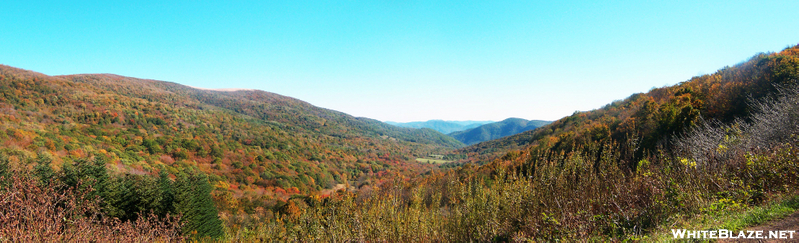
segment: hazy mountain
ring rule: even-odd
[[[532,120],[529,121],[521,118],[509,118],[502,121],[485,124],[468,130],[455,132],[447,134],[464,143],[465,144],[470,145],[486,141],[500,138],[535,129],[544,125],[551,123],[550,121]]]
[[[482,125],[494,122],[492,121],[455,121],[433,120],[427,121],[411,122],[403,123],[387,121],[384,123],[390,124],[395,126],[413,128],[429,128],[438,131],[442,133],[447,134],[454,132],[466,130],[477,127]]]

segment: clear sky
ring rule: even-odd
[[[799,42],[799,1],[499,1],[435,1],[431,0],[347,1],[83,1],[0,0],[0,63],[53,75],[85,73],[106,73],[176,82],[194,87],[259,89],[297,98],[318,106],[383,121],[460,120],[501,120],[509,117],[555,120],[579,110],[591,110],[638,92],[673,84],[741,62],[760,52],[774,52]]]

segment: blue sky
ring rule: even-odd
[[[774,52],[799,42],[799,1],[384,1],[136,1],[12,1],[0,1],[0,63],[53,75],[85,73],[106,73],[176,82],[194,87],[259,89],[300,99],[318,106],[384,121],[459,120],[501,120],[509,117],[555,120],[579,110],[591,110],[618,99],[656,87],[670,85],[744,61],[759,52]]]

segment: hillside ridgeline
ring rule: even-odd
[[[263,91],[245,90],[231,92],[202,90],[168,82],[139,79],[108,74],[92,74],[52,76],[6,66],[0,66],[0,141],[3,145],[0,154],[8,156],[12,170],[30,171],[42,156],[52,157],[52,169],[59,173],[63,167],[94,156],[102,157],[112,174],[120,176],[130,174],[155,176],[162,171],[174,177],[186,170],[198,171],[208,175],[217,205],[223,212],[251,211],[256,207],[286,199],[294,195],[312,195],[340,184],[350,185],[377,184],[395,175],[412,176],[428,170],[433,166],[415,162],[415,158],[434,153],[441,153],[463,146],[457,140],[430,129],[399,128],[369,118],[358,118],[339,112],[317,107],[296,99]]]
[[[547,121],[533,120],[528,121],[528,120],[517,118],[509,118],[499,122],[485,124],[478,127],[462,131],[450,133],[448,135],[468,145],[473,145],[482,142],[509,136],[532,130],[547,124],[552,123]]]
[[[429,128],[435,130],[444,134],[448,134],[454,132],[466,130],[480,126],[485,124],[492,123],[492,121],[455,121],[433,120],[421,122],[410,122],[404,123],[387,121],[386,123],[392,125],[401,127],[416,128]]]

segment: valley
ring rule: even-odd
[[[51,76],[14,67],[0,65],[0,176],[3,187],[21,191],[24,185],[69,195],[76,190],[94,194],[74,197],[96,207],[95,212],[132,223],[150,210],[152,219],[163,219],[170,215],[182,215],[183,228],[167,227],[168,232],[195,240],[260,241],[386,241],[390,242],[547,241],[586,239],[613,241],[637,240],[685,215],[712,215],[724,210],[745,210],[776,198],[794,195],[799,182],[798,112],[799,108],[799,45],[774,53],[760,53],[743,62],[675,84],[628,96],[594,110],[581,111],[552,122],[512,118],[497,122],[464,123],[435,121],[414,129],[318,107],[290,97],[259,90],[216,91],[198,89],[174,83],[105,74]],[[462,129],[444,135],[441,129]]]

